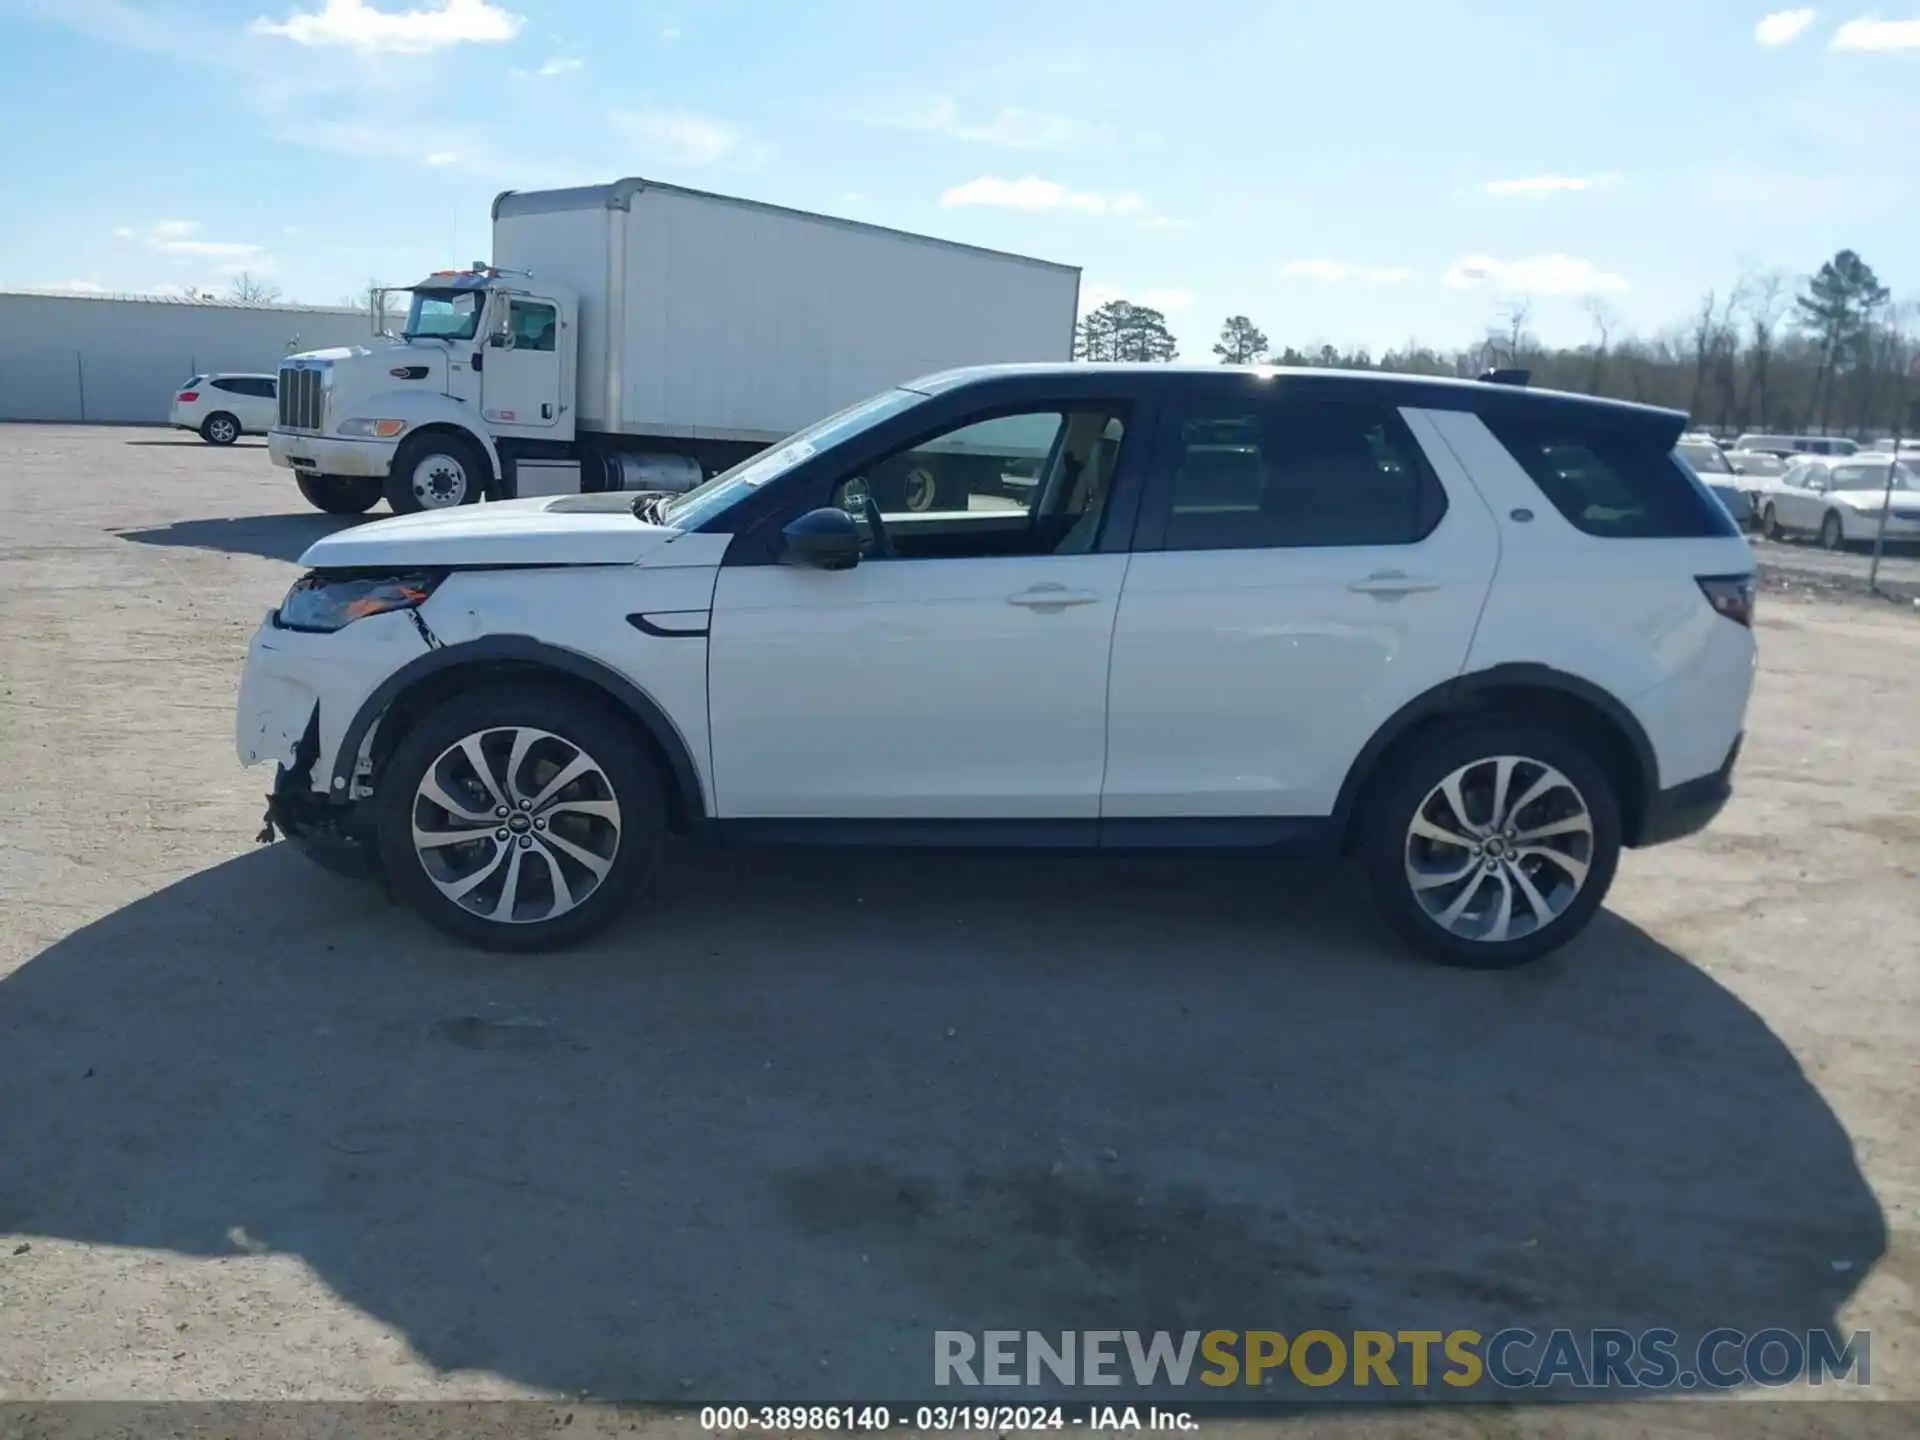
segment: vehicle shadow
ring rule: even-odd
[[[600,942],[557,956],[509,959],[451,947],[375,891],[322,873],[280,844],[201,872],[70,934],[0,982],[0,1229],[212,1258],[269,1250],[298,1256],[346,1301],[400,1331],[426,1362],[576,1394],[649,1401],[956,1398],[932,1388],[934,1329],[1579,1328],[1825,1327],[1886,1246],[1886,1229],[1841,1125],[1766,1023],[1698,968],[1610,913],[1562,955],[1515,973],[1450,972],[1401,957],[1343,878],[1309,872],[1280,883],[1258,862],[717,851],[673,855],[638,914]],[[1291,1381],[1247,1398],[1306,1397]]]
[[[182,447],[191,446],[209,450],[226,449],[265,450],[266,440],[243,437],[224,447],[215,447],[197,436],[183,436],[176,438],[150,438],[128,439],[122,443],[130,446],[151,447]]]
[[[187,519],[145,529],[114,530],[117,537],[137,544],[204,549],[296,562],[308,547],[325,536],[381,516],[337,516],[315,512],[298,514]]]

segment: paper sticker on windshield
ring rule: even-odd
[[[815,447],[808,441],[796,441],[760,459],[739,474],[737,478],[740,482],[755,487],[764,484],[809,458],[815,453]]]

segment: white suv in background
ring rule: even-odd
[[[1663,842],[1705,826],[1727,800],[1755,663],[1752,556],[1722,508],[1673,452],[1682,414],[1495,383],[1314,371],[1109,365],[988,367],[936,375],[859,403],[682,495],[593,493],[430,512],[342,530],[306,551],[307,573],[259,628],[247,661],[236,722],[241,761],[277,764],[267,823],[336,868],[374,870],[437,927],[481,945],[537,950],[587,934],[636,898],[668,831],[766,842],[1120,849],[1237,847],[1345,852],[1365,868],[1385,917],[1431,956],[1457,965],[1508,966],[1552,950],[1582,930],[1606,894],[1621,846]],[[883,513],[877,483],[904,466],[936,474],[942,508]],[[1014,459],[1039,454],[1032,484],[1007,486]]]
[[[178,388],[170,412],[170,424],[177,428],[196,431],[208,444],[231,445],[243,434],[266,434],[277,421],[277,376],[264,374],[221,373],[194,376]]]

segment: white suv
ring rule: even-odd
[[[331,867],[374,870],[439,928],[483,945],[537,950],[604,925],[637,894],[668,831],[769,842],[1124,849],[1219,846],[1346,851],[1364,865],[1387,919],[1436,959],[1484,967],[1527,961],[1575,936],[1602,902],[1621,848],[1696,831],[1725,804],[1753,676],[1753,558],[1723,509],[1672,453],[1682,414],[1492,383],[1216,367],[1002,366],[946,373],[870,398],[682,495],[598,493],[459,508],[360,525],[314,544],[305,575],[259,629],[247,661],[236,726],[242,762],[278,764],[267,821]],[[964,504],[883,514],[873,497],[923,468]]]
[[[178,388],[170,409],[169,423],[176,428],[197,431],[206,442],[220,446],[231,445],[243,434],[266,434],[277,420],[277,379],[274,375],[231,373],[196,375]]]

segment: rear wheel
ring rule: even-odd
[[[1830,551],[1838,551],[1845,547],[1844,525],[1838,513],[1830,510],[1823,518],[1820,531],[1820,542],[1823,548]]]
[[[1531,722],[1495,718],[1427,736],[1405,753],[1371,796],[1362,819],[1361,855],[1376,900],[1390,924],[1431,958],[1449,965],[1488,969],[1515,966],[1549,953],[1577,935],[1596,913],[1614,876],[1621,840],[1618,800],[1605,774],[1579,742]]]
[[[430,432],[405,441],[397,451],[384,489],[391,509],[398,515],[479,502],[492,469],[478,446],[463,437],[443,432]]]
[[[633,897],[654,867],[666,824],[659,775],[628,725],[608,708],[560,689],[536,686],[493,686],[457,695],[426,716],[400,743],[384,768],[376,803],[381,861],[393,889],[437,928],[467,942],[494,949],[536,951],[572,943],[614,919]]]
[[[330,514],[362,514],[378,502],[383,492],[383,483],[379,478],[315,475],[297,471],[296,482],[303,497],[317,509]]]
[[[1774,506],[1770,503],[1765,506],[1762,515],[1761,525],[1763,536],[1767,539],[1778,542],[1784,540],[1785,535],[1778,522]]]
[[[218,446],[228,446],[234,444],[241,434],[241,426],[236,417],[225,412],[216,412],[205,419],[199,428],[199,433],[206,442]]]

